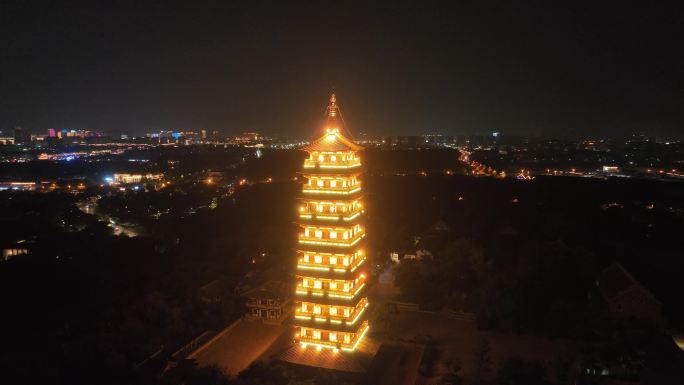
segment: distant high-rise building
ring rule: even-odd
[[[242,144],[255,144],[259,142],[263,137],[258,133],[250,132],[245,132],[240,135],[235,137],[235,141]]]
[[[30,143],[31,139],[31,137],[30,133],[26,132],[20,127],[15,127],[14,132],[14,144],[19,144]]]

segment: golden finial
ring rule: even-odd
[[[336,97],[335,93],[332,93],[330,99],[330,104],[328,107],[328,118],[331,119],[335,119],[338,114],[338,108],[336,104]]]

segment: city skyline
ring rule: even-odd
[[[217,130],[227,134],[256,131],[271,135],[303,137],[320,124],[324,111],[315,104],[332,90],[345,96],[350,126],[369,135],[492,133],[552,136],[564,135],[606,137],[640,133],[664,139],[680,139],[684,117],[681,111],[682,53],[669,43],[682,33],[676,10],[661,5],[647,9],[601,5],[589,7],[546,4],[535,7],[395,4],[348,7],[344,3],[336,4],[333,18],[326,7],[297,5],[221,4],[168,7],[164,4],[133,5],[55,4],[39,11],[25,3],[3,4],[2,26],[9,55],[0,65],[5,73],[0,106],[0,126],[5,132],[18,125],[31,132],[64,127],[139,135],[157,129]]]

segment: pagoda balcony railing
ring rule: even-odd
[[[341,290],[319,289],[308,287],[303,287],[301,284],[297,286],[296,291],[296,295],[312,295],[313,297],[330,298],[337,298],[350,300],[355,298],[359,293],[365,286],[365,281],[351,291],[347,292]]]
[[[365,211],[360,207],[356,209],[348,212],[320,212],[313,210],[308,210],[300,211],[299,216],[300,219],[314,219],[330,221],[349,221],[353,220],[362,214]]]
[[[318,348],[342,349],[344,351],[354,351],[362,340],[369,329],[367,322],[362,326],[362,330],[359,334],[355,334],[353,339],[349,343],[345,343],[343,340],[337,341],[333,341],[318,339],[313,338],[313,336],[298,336],[297,339],[303,348],[309,346],[307,345],[312,345]]]
[[[349,169],[361,167],[361,163],[360,159],[355,159],[347,161],[337,161],[333,162],[327,161],[317,161],[306,159],[303,168],[306,169],[328,169],[332,170],[337,169]]]
[[[339,264],[333,265],[321,263],[308,262],[304,262],[303,258],[299,258],[297,268],[301,270],[324,271],[332,271],[340,273],[344,273],[348,271],[353,272],[361,265],[365,262],[365,258],[358,259],[355,263],[347,266],[341,265]]]
[[[246,301],[246,306],[251,307],[258,307],[274,309],[278,309],[283,307],[288,304],[289,301],[277,300],[262,300],[251,298]]]
[[[308,245],[318,245],[336,247],[344,248],[345,247],[352,247],[360,241],[365,237],[365,233],[362,231],[355,236],[347,240],[339,239],[328,239],[312,237],[306,237],[302,234],[299,239],[299,244]]]
[[[365,305],[353,313],[348,316],[340,315],[321,314],[317,314],[313,312],[304,312],[299,309],[295,312],[295,318],[303,320],[311,320],[322,323],[327,322],[334,324],[339,324],[354,325],[360,320],[366,309],[370,304],[366,301]]]
[[[343,195],[348,195],[353,194],[361,190],[361,185],[362,184],[358,183],[354,186],[342,187],[321,187],[304,185],[302,192],[305,194],[320,194]]]
[[[311,345],[318,348],[327,348],[336,350],[340,349],[347,350],[352,350],[354,344],[350,343],[345,343],[342,341],[328,341],[319,339],[315,339],[311,336],[307,336],[301,337],[301,336],[297,338],[301,346],[304,347]]]

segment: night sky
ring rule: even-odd
[[[445,3],[407,2],[399,4],[324,2],[189,1],[177,4],[167,1],[139,1],[125,2],[3,1],[0,7],[0,128],[4,131],[18,125],[34,132],[44,132],[49,127],[100,130],[138,134],[159,129],[208,129],[232,133],[255,131],[286,136],[310,136],[319,126],[330,91],[335,90],[346,121],[354,133],[366,132],[370,134],[481,133],[610,136],[638,132],[663,138],[684,137],[684,62],[682,8],[640,1],[641,8],[630,8],[627,2],[559,5],[557,1]]]

